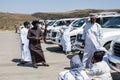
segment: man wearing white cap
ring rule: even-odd
[[[101,43],[103,35],[102,33],[101,26],[100,24],[96,23],[96,17],[94,16],[90,16],[90,22],[89,22],[85,25],[82,38],[83,40],[83,45],[85,46],[84,49],[84,53],[82,63],[83,61],[83,68],[89,68],[91,65],[91,59],[93,55],[94,52],[102,46]]]

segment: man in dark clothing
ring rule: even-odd
[[[50,65],[46,64],[45,58],[41,47],[41,42],[39,41],[43,38],[41,37],[42,33],[39,27],[39,21],[36,20],[32,22],[33,28],[31,28],[28,32],[29,45],[30,53],[31,51],[32,63],[34,68],[38,68],[37,63],[42,63],[43,66],[48,66]]]

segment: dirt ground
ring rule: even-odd
[[[42,43],[42,47],[46,58],[47,63],[50,64],[50,67],[45,67],[41,66],[40,65],[38,69],[35,69],[31,67],[31,64],[26,64],[28,65],[22,66],[18,65],[20,60],[20,45],[19,34],[15,34],[14,32],[7,31],[3,32],[0,32],[0,80],[57,80],[58,74],[60,72],[69,68],[69,59],[75,54],[71,54],[67,56],[65,56],[62,52],[61,47],[60,49],[57,45],[53,44],[51,44],[48,40],[48,44]],[[120,80],[120,73],[116,72],[112,70],[112,72],[113,80]]]

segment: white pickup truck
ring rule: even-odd
[[[109,58],[109,63],[110,67],[114,69],[119,72],[120,72],[120,38],[117,39],[112,41],[110,50],[108,51],[110,51]]]
[[[76,37],[78,33],[82,33],[83,29],[83,28],[87,21],[88,22],[89,21],[89,17],[83,17],[85,18],[81,18],[72,24],[73,29],[71,30],[70,34],[71,38],[72,50],[75,50],[74,42],[75,42]],[[97,22],[102,25],[107,21],[113,17],[117,16],[117,13],[107,12],[109,13],[105,12],[106,13],[101,12],[103,13],[94,13],[95,16],[97,16]],[[60,30],[56,30],[52,31],[51,35],[55,34],[54,35],[54,36],[51,37],[52,42],[57,43],[55,44],[61,45],[60,41],[61,39],[60,35],[61,37],[61,35],[59,31]],[[108,31],[109,33],[109,30]]]
[[[58,27],[66,25],[66,21],[70,20],[68,21],[72,22],[77,18],[65,18],[67,19],[62,19],[53,21],[53,23],[51,23],[51,24],[47,26],[47,33],[46,38],[48,38],[49,39],[51,35],[51,30],[57,27]]]
[[[75,20],[74,22],[70,24],[71,29],[70,33],[71,39],[71,43],[74,43],[76,36],[79,32],[80,31],[82,30],[85,24],[85,22],[86,22],[90,19],[87,17],[83,17],[85,18],[80,18]],[[52,42],[58,44],[60,47],[61,45],[60,41],[61,39],[61,33],[59,32],[59,28],[55,28],[57,29],[53,29],[51,32],[51,37],[50,38]],[[78,29],[79,29],[79,30],[78,31]]]
[[[103,26],[102,31],[103,31],[103,35],[102,46],[103,46],[107,49],[111,48],[110,47],[110,43],[113,41],[111,40],[114,40],[120,36],[120,27],[117,25],[115,24],[120,23],[119,19],[120,15],[117,15],[117,17],[114,17],[106,22]],[[82,44],[82,38],[81,40],[82,35],[82,32],[78,34],[75,41],[74,45],[74,49],[82,51],[84,51]]]
[[[119,33],[117,31],[116,34],[119,34],[117,37],[119,38],[116,39],[112,41],[109,52],[111,53],[109,54],[109,63],[110,63],[110,67],[116,70],[116,71],[120,72],[120,32]],[[115,27],[120,28],[120,17],[117,17],[116,20],[114,19],[115,21],[114,21],[114,25]],[[113,22],[112,22],[113,23]],[[120,30],[119,30],[120,31]]]

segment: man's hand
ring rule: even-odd
[[[63,32],[60,28],[59,32],[60,31],[62,35],[63,33]]]
[[[39,40],[39,37],[34,38],[37,40]]]
[[[41,40],[43,38],[39,37],[36,37],[36,40]]]

